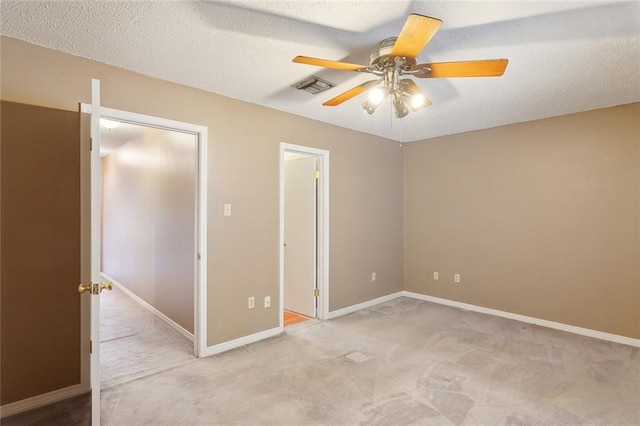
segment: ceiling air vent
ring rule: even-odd
[[[335,86],[334,85],[316,76],[313,76],[291,86],[299,90],[303,90],[315,95],[319,93],[327,90]]]

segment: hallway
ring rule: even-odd
[[[161,372],[197,360],[193,354],[193,343],[145,309],[115,285],[111,292],[103,292],[101,298],[101,324],[100,328],[101,354],[101,386],[102,390],[140,378]]]

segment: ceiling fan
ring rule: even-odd
[[[371,115],[386,96],[391,96],[396,117],[401,118],[405,116],[411,111],[416,111],[431,105],[431,101],[423,95],[417,84],[411,78],[401,78],[405,75],[420,78],[485,77],[502,76],[508,63],[508,59],[500,59],[417,64],[416,58],[442,25],[442,20],[417,14],[410,14],[399,36],[387,38],[381,42],[379,48],[369,56],[369,65],[361,65],[304,56],[294,57],[293,62],[340,70],[370,73],[381,78],[363,83],[325,102],[324,106],[336,106],[370,89],[368,100],[363,103],[362,108]]]

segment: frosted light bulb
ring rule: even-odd
[[[411,101],[411,105],[413,109],[416,109],[422,107],[425,103],[425,99],[424,95],[420,94],[416,94],[412,96]]]
[[[369,102],[375,105],[378,105],[384,99],[385,95],[385,93],[383,89],[379,87],[372,88],[369,94]]]

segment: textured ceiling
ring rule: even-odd
[[[32,2],[2,0],[0,34],[211,92],[403,142],[640,101],[640,2],[493,1],[329,1],[301,0],[296,1],[116,2]],[[290,62],[294,56],[301,55],[366,64],[369,55],[381,40],[398,34],[410,12],[441,18],[443,25],[418,58],[419,63],[501,58],[511,61],[502,78],[416,79],[434,105],[401,119],[395,118],[387,101],[370,117],[360,107],[366,95],[361,95],[337,107],[322,107],[323,102],[372,77],[367,74],[330,70]],[[332,89],[317,96],[290,88],[293,84],[314,74],[337,85]]]

